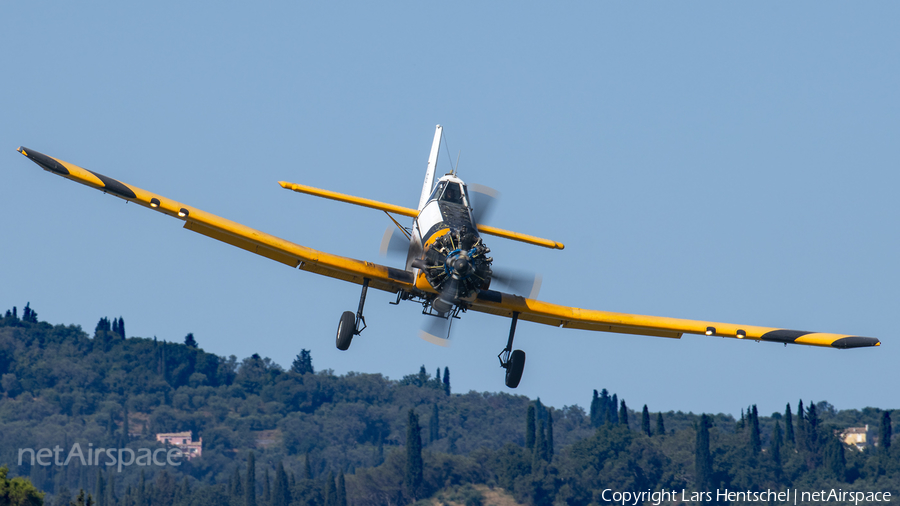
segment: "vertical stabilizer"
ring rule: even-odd
[[[428,160],[426,175],[418,208],[420,212],[427,202],[432,190],[438,156],[442,135],[442,126],[437,124],[431,151]]]

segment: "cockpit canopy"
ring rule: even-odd
[[[461,205],[465,207],[470,207],[468,194],[466,186],[460,182],[452,180],[440,180],[428,200],[439,200],[445,202]]]

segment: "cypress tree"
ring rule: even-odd
[[[709,445],[709,428],[711,424],[710,418],[706,414],[702,414],[697,431],[695,451],[695,469],[697,490],[702,491],[710,491],[712,488],[712,460]]]
[[[626,404],[624,400],[622,400],[619,415],[619,422],[623,425],[627,427],[628,425],[628,413]]]
[[[445,394],[449,396],[451,392],[450,381],[450,377],[449,368],[445,366],[444,371],[443,382]]]
[[[535,443],[535,409],[533,405],[529,403],[526,413],[526,422],[525,445],[527,449],[533,450]]]
[[[798,403],[798,407],[796,419],[796,432],[795,439],[798,446],[801,450],[806,450],[808,441],[807,436],[805,414],[805,410],[801,399]]]
[[[647,405],[645,404],[642,411],[642,429],[644,433],[648,436],[652,436],[650,422],[650,417]]]
[[[289,506],[290,502],[290,487],[287,475],[284,469],[283,462],[280,461],[276,469],[271,506]]]
[[[347,502],[345,480],[343,469],[339,473],[337,483],[337,497],[336,506],[347,506]]]
[[[793,422],[790,403],[786,404],[785,417],[785,442],[791,444],[795,442]]]
[[[598,426],[607,423],[611,423],[611,418],[608,407],[610,402],[610,399],[608,391],[605,388],[601,390],[600,398],[600,402],[598,408]]]
[[[245,506],[257,506],[255,466],[255,455],[253,451],[250,451],[248,459],[248,465],[245,485],[244,489],[245,497]]]
[[[546,461],[546,449],[545,428],[544,421],[540,420],[538,425],[532,457],[532,473],[538,468],[541,461]]]
[[[535,401],[535,419],[536,423],[539,421],[546,419],[546,410],[541,402],[539,396]]]
[[[111,328],[112,333],[116,334],[117,336],[119,333],[119,322],[117,318],[115,318],[112,323],[112,330]]]
[[[838,438],[829,438],[825,450],[825,458],[829,469],[835,478],[840,481],[846,481],[846,460],[844,450],[844,446]]]
[[[431,417],[429,421],[429,442],[432,443],[439,439],[439,412],[438,407],[436,403],[434,403]]]
[[[818,422],[817,411],[814,403],[811,401],[807,411],[806,427],[808,443],[807,446],[810,452],[815,453],[819,452],[818,427]]]
[[[664,422],[662,412],[658,412],[656,423],[656,433],[661,436],[664,436],[666,432],[665,433],[665,429]]]
[[[96,501],[97,506],[105,506],[106,490],[105,485],[107,484],[103,478],[102,471],[98,470],[94,496],[97,498]]]
[[[751,451],[754,456],[757,456],[761,450],[761,441],[757,407],[753,404],[752,409],[749,415],[751,432],[750,437],[750,441]]]
[[[304,460],[303,475],[302,475],[304,479],[310,480],[313,478],[309,458],[309,453],[307,450]]]
[[[553,428],[553,424],[552,409],[549,409],[547,415],[548,413],[547,432],[547,461],[552,463],[552,459],[555,452],[554,445]]]
[[[591,426],[595,428],[599,427],[601,422],[600,415],[600,407],[599,409],[600,400],[597,389],[593,389],[593,395],[592,400],[590,406],[590,418]]]
[[[617,394],[613,394],[609,408],[608,406],[609,411],[608,411],[611,415],[611,424],[615,425],[619,423],[619,420],[617,412],[618,408],[618,401]]]
[[[185,346],[192,348],[197,348],[198,344],[194,337],[192,333],[188,333],[184,338],[184,342]]]
[[[263,495],[264,503],[267,506],[271,504],[272,493],[271,495],[270,477],[267,466],[264,471]]]
[[[773,460],[778,468],[780,469],[782,463],[781,458],[782,435],[780,423],[777,419],[775,423],[771,445],[771,453]]]
[[[235,505],[242,504],[244,500],[244,489],[241,476],[240,475],[238,466],[236,467],[231,482],[231,502]]]
[[[115,477],[112,471],[112,468],[109,468],[107,472],[107,493],[106,504],[110,506],[115,506],[118,502],[115,491]]]
[[[325,506],[337,506],[337,493],[335,485],[335,479],[333,471],[329,471],[329,472],[324,488]]]
[[[407,457],[405,481],[406,489],[409,496],[415,501],[418,497],[418,492],[423,480],[423,465],[421,439],[418,418],[413,409],[410,409],[408,417],[407,440],[406,444],[407,450]],[[331,482],[333,485],[333,478]]]
[[[124,319],[121,315],[119,318],[119,329],[118,327],[119,332],[118,332],[121,339],[125,339],[126,337],[125,330]]]

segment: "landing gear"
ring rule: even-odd
[[[512,350],[515,331],[519,313],[514,311],[513,314],[507,346],[502,350],[498,356],[501,367],[506,369],[505,384],[510,388],[516,388],[520,381],[523,373],[525,362],[525,352],[521,350]]]
[[[339,350],[346,351],[349,347],[354,336],[359,335],[366,327],[363,311],[369,280],[368,278],[364,278],[362,288],[358,309],[355,315],[352,311],[345,311],[342,315],[340,319],[336,337],[336,346]]]
[[[339,350],[346,351],[350,345],[355,332],[355,314],[351,311],[345,311],[340,318],[336,339],[336,346]]]

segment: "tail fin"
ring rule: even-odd
[[[437,125],[431,150],[428,161],[427,169],[419,204],[417,209],[421,211],[427,202],[430,196],[434,182],[434,178],[442,134],[442,125]]]

